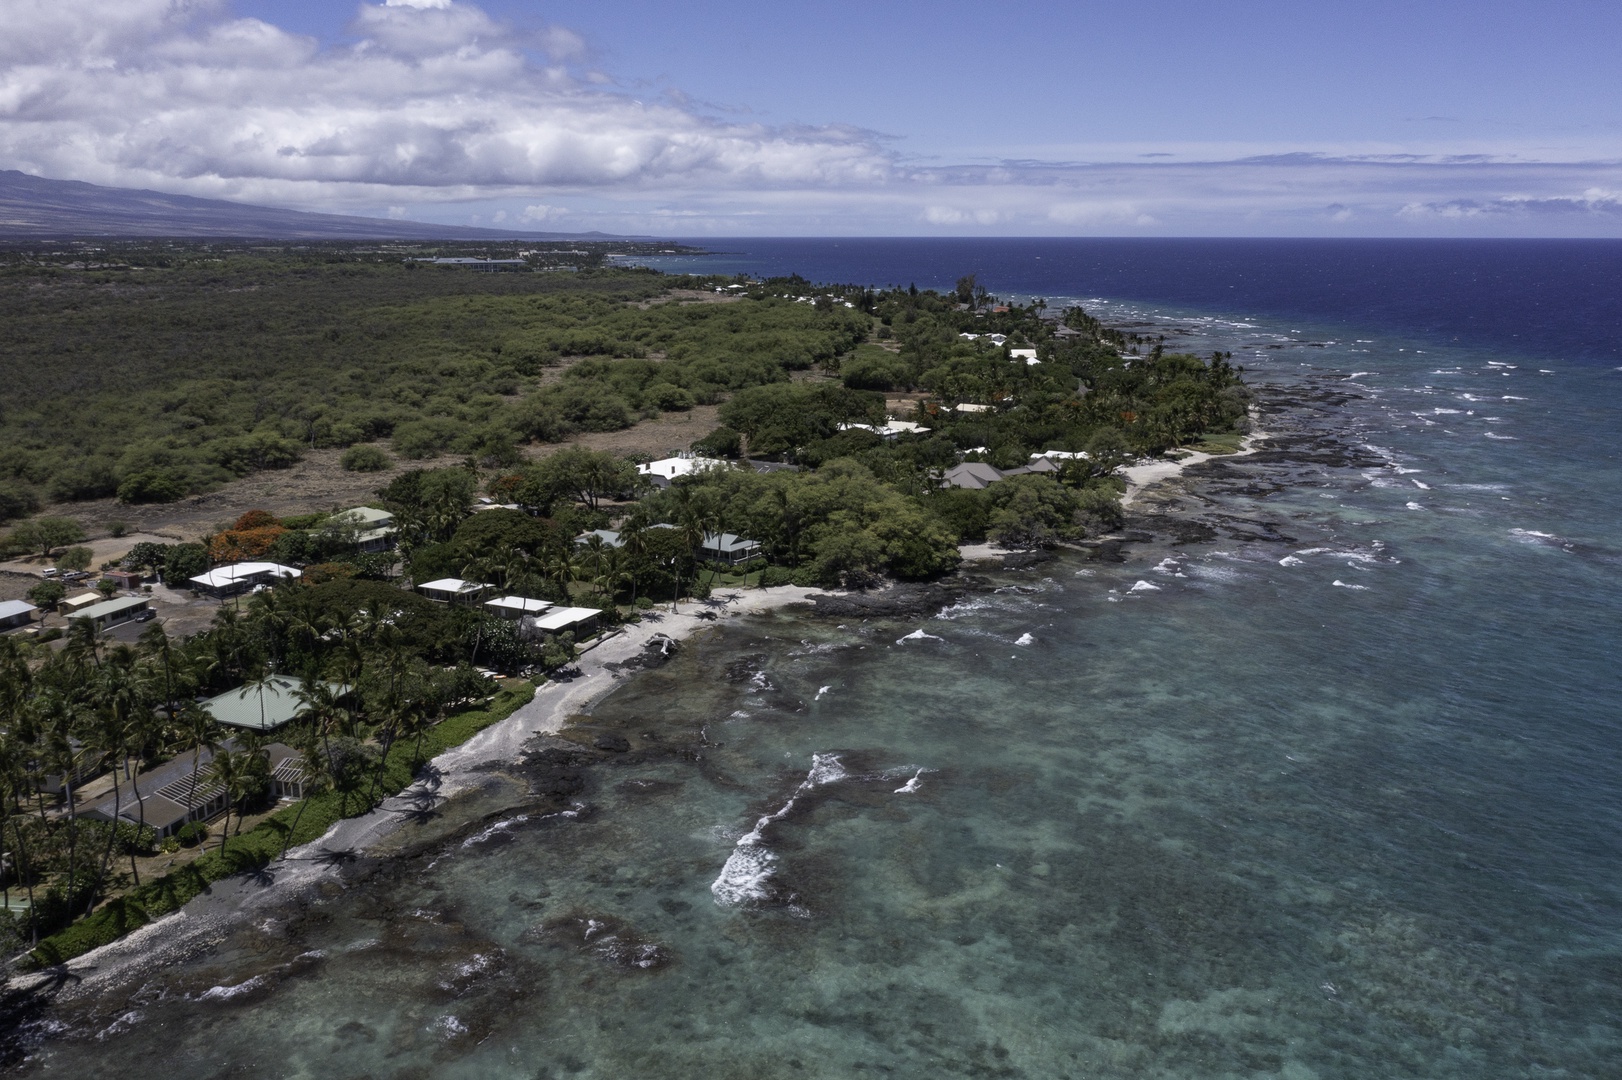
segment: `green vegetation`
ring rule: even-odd
[[[530,676],[574,662],[578,643],[567,633],[535,642],[480,607],[431,603],[396,579],[466,578],[515,595],[597,608],[609,625],[663,602],[729,585],[870,585],[885,577],[926,580],[954,570],[964,541],[1039,547],[1119,527],[1120,465],[1188,444],[1231,453],[1244,425],[1246,393],[1227,356],[1191,357],[1105,328],[1083,311],[1001,305],[970,277],[951,293],[813,286],[798,277],[735,285],[721,303],[716,282],[592,268],[570,275],[441,273],[386,253],[335,247],[280,250],[185,248],[145,273],[76,272],[19,259],[0,271],[0,309],[19,328],[0,356],[19,391],[0,414],[0,512],[53,498],[171,499],[252,470],[284,467],[312,447],[345,446],[344,469],[381,472],[397,457],[461,456],[458,466],[408,469],[379,488],[376,503],[396,516],[398,552],[361,553],[356,523],[321,511],[283,518],[253,510],[199,544],[136,544],[124,564],[181,584],[215,563],[264,558],[304,568],[303,577],[219,609],[212,629],[176,642],[154,623],[135,646],[105,643],[76,623],[61,650],[0,637],[0,831],[16,857],[0,874],[0,886],[28,893],[29,917],[10,923],[44,962],[79,953],[182,903],[213,879],[252,867],[404,785],[423,758],[518,704],[510,693],[486,711],[466,707],[487,692],[474,664]],[[211,775],[230,795],[217,833],[165,840],[219,847],[158,883],[138,881],[138,858],[153,842],[142,829],[99,828],[74,814],[48,814],[41,782],[79,770],[134,770],[206,748],[216,753]],[[266,804],[264,744],[242,735],[229,746],[193,701],[276,673],[303,676],[308,715],[277,737],[298,748],[316,795],[240,837],[227,828]],[[614,428],[716,402],[721,424],[693,446],[721,462],[656,489],[626,457],[575,446],[529,461],[519,445]],[[89,564],[83,530],[69,518],[22,520],[1,543],[9,550]],[[760,545],[744,566],[707,565],[705,541],[732,532]],[[995,467],[983,489],[948,486],[946,474],[967,460]],[[671,285],[709,288],[704,300],[664,296]],[[504,507],[473,510],[482,491]]]
[[[341,793],[328,791],[283,808],[246,833],[222,839],[221,849],[209,852],[170,873],[131,890],[107,903],[91,916],[40,941],[30,957],[35,967],[59,964],[108,943],[181,906],[220,879],[264,867],[289,848],[316,840],[340,819],[369,811],[371,804],[347,803]],[[383,763],[375,792],[378,802],[408,787],[421,764],[507,716],[534,697],[534,687],[518,684],[500,691],[486,706],[459,711],[428,732],[420,742],[393,745]],[[207,841],[208,827],[196,823],[181,830],[180,845],[191,846]]]
[[[837,357],[866,335],[864,314],[777,301],[754,304],[648,303],[674,283],[644,270],[589,270],[572,274],[493,274],[417,269],[401,253],[327,244],[291,249],[202,244],[130,259],[124,270],[71,270],[43,257],[16,256],[0,269],[0,319],[8,328],[0,359],[8,394],[0,418],[0,519],[25,515],[44,501],[116,496],[130,503],[170,501],[255,471],[287,467],[309,449],[384,442],[406,460],[456,453],[492,465],[513,464],[520,441],[556,441],[579,431],[614,430],[663,411],[684,409]],[[346,467],[377,468],[378,456],[360,453]]]

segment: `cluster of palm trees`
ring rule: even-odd
[[[347,814],[375,803],[390,748],[421,736],[459,702],[486,693],[484,681],[470,667],[436,668],[413,648],[390,605],[375,601],[341,619],[305,601],[296,585],[257,594],[243,608],[221,607],[210,630],[177,642],[154,622],[134,645],[103,640],[84,620],[75,620],[60,650],[12,636],[0,637],[0,888],[9,912],[14,893],[27,900],[26,936],[34,939],[90,911],[126,880],[115,857],[128,854],[128,882],[140,885],[139,855],[152,847],[140,774],[167,759],[191,758],[189,806],[205,805],[225,793],[225,819],[219,831],[219,851],[225,851],[234,814],[236,829],[270,789],[266,736],[220,726],[200,702],[212,695],[243,686],[263,702],[280,675],[297,674],[300,718],[276,736],[298,750],[305,795],[335,788]],[[107,772],[115,775],[109,792],[115,825],[86,819],[82,786]],[[287,832],[283,853],[298,828],[296,820]]]

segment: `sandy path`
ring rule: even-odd
[[[62,1000],[97,994],[121,978],[190,956],[222,939],[231,926],[337,874],[343,859],[365,852],[398,828],[407,814],[440,803],[479,784],[491,765],[516,761],[525,744],[537,734],[556,733],[571,716],[585,711],[616,688],[627,675],[606,669],[608,663],[622,663],[640,654],[657,634],[681,641],[725,618],[761,613],[806,600],[818,590],[793,586],[718,592],[710,601],[684,603],[676,613],[657,609],[640,623],[628,625],[582,654],[578,664],[581,675],[567,682],[550,682],[539,688],[533,700],[464,743],[436,757],[418,781],[368,814],[338,822],[323,837],[290,851],[286,858],[272,863],[263,875],[241,875],[220,881],[179,910],[64,965],[70,980],[58,996]],[[55,981],[61,971],[14,980],[15,987]]]

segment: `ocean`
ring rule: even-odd
[[[1201,466],[1139,503],[1120,562],[1067,553],[1023,569],[970,569],[943,610],[917,618],[817,618],[796,610],[729,621],[683,645],[667,665],[625,679],[588,722],[631,741],[633,752],[591,771],[572,811],[540,814],[510,781],[401,834],[411,845],[398,859],[365,861],[319,894],[88,1001],[82,994],[25,1016],[25,1076],[751,1077],[1601,1077],[1622,1075],[1622,545],[1620,244],[1612,241],[704,241],[721,255],[653,261],[666,267],[939,288],[972,271],[993,293],[1080,302],[1109,321],[1152,325],[1177,348],[1232,351],[1255,390],[1262,451]]]

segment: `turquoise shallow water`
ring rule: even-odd
[[[1013,1077],[1596,1077],[1616,1074],[1622,1049],[1622,911],[1619,731],[1616,371],[1433,344],[1118,305],[1112,315],[1157,319],[1247,360],[1271,452],[1205,470],[1176,503],[1216,538],[1178,545],[1157,519],[1120,564],[1066,555],[1031,569],[980,574],[960,600],[932,618],[835,621],[787,613],[737,621],[691,642],[664,668],[633,678],[596,710],[593,724],[625,733],[638,752],[591,773],[575,814],[477,809],[460,832],[93,1003],[59,1007],[37,1018],[29,1074],[209,1076],[686,1077],[1008,1076]]]

